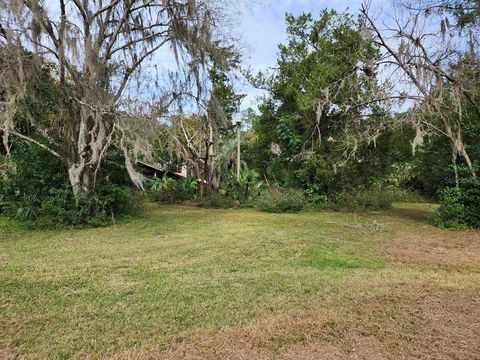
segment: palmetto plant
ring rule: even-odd
[[[231,197],[232,199],[237,200],[241,202],[249,201],[253,197],[257,196],[260,192],[264,186],[264,182],[260,180],[260,174],[254,170],[245,169],[240,172],[240,176],[237,181],[236,174],[237,173],[231,172],[229,177],[225,185],[224,190],[227,196]]]
[[[36,219],[37,215],[36,210],[38,207],[34,205],[37,200],[37,199],[36,195],[27,195],[22,199],[22,203],[18,208],[15,217],[20,220],[32,221]]]

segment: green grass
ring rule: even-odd
[[[324,253],[318,251],[314,251],[310,256],[310,261],[312,265],[321,268],[333,268],[358,269],[362,268],[367,269],[375,269],[380,268],[384,266],[385,262],[381,260],[364,258],[353,255]]]
[[[8,348],[23,358],[63,358],[157,345],[176,335],[231,325],[245,324],[254,319],[287,312],[302,311],[345,304],[354,299],[386,292],[394,283],[417,283],[434,273],[423,266],[394,262],[386,257],[381,249],[396,227],[388,225],[393,221],[405,227],[417,226],[416,220],[400,218],[396,213],[373,214],[357,220],[361,225],[372,221],[372,216],[387,224],[384,230],[376,231],[367,226],[352,227],[353,215],[322,212],[308,212],[297,214],[268,214],[250,210],[208,210],[181,206],[161,207],[150,205],[144,216],[106,228],[56,231],[26,231],[5,220],[0,220],[0,348]]]

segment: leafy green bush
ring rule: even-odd
[[[211,191],[206,194],[205,195],[203,199],[203,206],[207,208],[221,208],[226,209],[232,207],[232,202],[225,196],[216,191]]]
[[[240,172],[240,176],[238,180],[237,179],[236,173],[231,173],[224,186],[222,190],[221,189],[222,193],[231,199],[239,202],[243,205],[249,205],[259,196],[264,185],[264,183],[259,179],[259,175],[256,171],[247,169]]]
[[[480,228],[480,180],[476,179],[468,179],[461,182],[459,187],[451,188],[446,188],[442,193],[440,206],[435,213],[434,218],[434,224],[439,227],[452,229],[465,227]]]
[[[198,191],[198,185],[195,179],[190,178],[183,180],[178,180],[165,176],[161,178],[153,181],[148,191],[149,194],[152,199],[159,202],[171,204],[184,202],[184,201],[196,198]]]
[[[322,193],[318,186],[313,185],[304,191],[304,193],[305,199],[309,206],[315,209],[324,209],[328,207],[330,202],[328,196]]]
[[[390,208],[394,200],[394,197],[391,191],[387,189],[357,189],[337,195],[334,202],[334,209],[342,211],[373,211],[384,210]]]
[[[66,170],[60,162],[52,158],[50,154],[39,148],[20,142],[15,142],[11,160],[4,160],[0,180],[0,212],[5,216],[19,220],[31,226],[42,227],[55,227],[88,225],[93,226],[104,226],[110,223],[114,217],[129,212],[133,206],[133,195],[131,190],[127,185],[111,183],[104,174],[99,174],[95,190],[87,196],[75,200],[69,183]]]
[[[465,217],[467,226],[474,228],[480,228],[480,180],[476,178],[474,179],[470,178],[461,182],[461,186],[463,194],[462,202],[465,207]]]
[[[441,205],[437,210],[434,215],[434,224],[439,227],[444,228],[461,228],[466,226],[465,211],[465,207],[462,201],[462,192],[460,188],[447,188],[442,192],[441,201]]]
[[[393,202],[414,203],[424,203],[425,199],[420,195],[412,190],[408,190],[395,187],[390,187],[387,189],[385,189],[385,194],[386,192]]]
[[[69,188],[63,189],[50,189],[49,196],[45,198],[41,204],[37,221],[37,225],[44,227],[53,227],[57,224],[71,225],[78,226],[82,225],[99,226],[107,226],[117,214],[125,214],[131,210],[133,202],[133,198],[131,189],[125,186],[117,185],[110,183],[102,183],[97,185],[93,193],[88,196],[79,200],[77,206],[74,202]]]
[[[294,189],[290,189],[272,188],[262,193],[258,200],[257,205],[262,211],[274,213],[278,213],[297,212],[303,209],[306,205],[306,200],[304,195],[302,191]]]

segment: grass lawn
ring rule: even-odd
[[[397,298],[410,301],[419,289],[429,294],[460,293],[468,300],[480,291],[479,232],[450,232],[432,228],[427,221],[432,208],[426,204],[398,205],[390,211],[358,215],[323,212],[305,212],[298,214],[267,214],[252,210],[209,210],[191,207],[150,205],[141,217],[106,228],[57,231],[28,231],[0,218],[0,357],[45,358],[99,357],[157,348],[168,352],[174,339],[188,339],[203,333],[213,334],[247,327],[264,320],[287,316],[311,314],[321,311],[330,312],[332,326],[340,326],[342,310],[369,299],[380,299],[395,292]],[[264,351],[278,351],[284,341],[279,337],[263,342]],[[373,325],[382,322],[378,316],[370,320]],[[305,343],[305,338],[293,343]]]

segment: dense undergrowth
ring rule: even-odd
[[[329,194],[317,192],[312,189],[305,190],[275,186],[270,186],[266,183],[258,179],[258,175],[254,172],[247,172],[250,174],[243,174],[238,182],[233,174],[228,181],[228,186],[218,190],[207,191],[201,199],[198,188],[192,180],[179,181],[168,178],[158,179],[152,183],[148,192],[151,200],[169,204],[187,202],[193,202],[208,208],[257,208],[262,211],[274,213],[294,213],[306,209],[313,209],[317,210],[328,209],[346,212],[371,211],[385,210],[391,207],[394,202],[424,202],[423,198],[413,192],[391,186],[352,189]]]
[[[442,193],[441,204],[434,217],[434,224],[443,228],[466,228],[464,227],[480,228],[480,181],[477,179],[472,179],[461,181],[458,187],[446,188]]]
[[[111,157],[106,167],[97,176],[97,181],[94,191],[85,196],[75,198],[62,163],[53,158],[45,150],[20,142],[16,142],[12,149],[11,157],[3,160],[0,183],[0,213],[9,218],[15,219],[29,227],[51,228],[87,226],[103,226],[113,223],[117,217],[133,212],[135,204],[135,198],[128,181],[115,158]]]
[[[74,198],[62,164],[54,160],[43,150],[17,141],[9,159],[4,159],[0,184],[0,210],[3,216],[15,219],[28,226],[43,228],[76,227],[81,226],[104,226],[112,223],[118,218],[134,212],[140,194],[132,190],[118,160],[113,155],[104,170],[98,174],[96,187],[89,195],[78,199]],[[390,208],[394,202],[423,202],[424,198],[400,183],[387,182],[334,191],[327,193],[315,187],[299,188],[284,187],[261,180],[257,171],[246,170],[242,171],[239,181],[233,173],[220,189],[205,191],[202,197],[198,182],[191,178],[184,180],[177,180],[166,177],[149,182],[146,193],[149,200],[170,204],[190,202],[209,208],[257,208],[264,212],[281,213],[297,212],[305,209],[331,209],[344,212],[378,211]],[[433,221],[438,227],[451,228],[480,227],[480,184],[478,180],[461,180],[459,187],[449,187],[443,191],[440,199],[441,205],[435,214]]]

